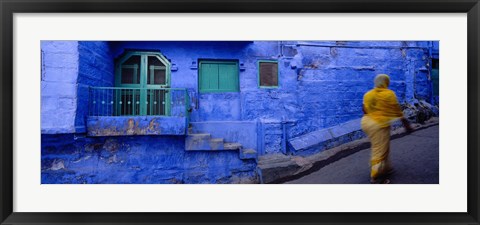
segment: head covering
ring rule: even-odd
[[[375,77],[374,81],[375,87],[378,88],[387,88],[389,85],[390,79],[388,75],[384,74],[379,74]]]
[[[392,90],[388,89],[389,81],[389,76],[385,74],[380,74],[375,77],[374,83],[376,87],[365,94],[363,100],[364,110],[367,115],[377,122],[380,127],[385,127],[389,126],[391,121],[396,118],[403,117],[403,113],[397,99],[395,94]]]

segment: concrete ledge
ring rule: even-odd
[[[288,140],[289,143],[294,155],[304,155],[321,151],[364,137],[364,135],[361,129],[361,118],[360,118],[332,127],[308,133]]]
[[[256,151],[253,149],[241,149],[239,153],[240,153],[239,155],[240,159],[256,159],[257,157],[257,151]]]
[[[117,136],[140,135],[185,135],[186,121],[184,117],[174,117],[152,116],[130,116],[132,117],[125,116],[117,117],[96,116],[87,118],[87,136]]]
[[[266,155],[259,157],[257,172],[260,174],[262,183],[282,183],[302,177],[318,170],[325,166],[342,158],[348,156],[361,150],[368,149],[370,145],[368,138],[363,138],[320,152],[319,153],[304,157],[300,156],[289,156],[281,154],[270,155]],[[424,124],[411,124],[415,131],[438,125],[438,118],[433,118]],[[394,139],[402,137],[406,135],[404,129],[400,127],[396,127],[391,134],[391,138]]]

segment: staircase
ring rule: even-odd
[[[185,140],[185,150],[188,151],[238,151],[240,159],[257,159],[257,154],[256,150],[252,149],[244,149],[240,143],[224,142],[226,141],[222,138],[214,138],[208,133],[192,133],[192,129],[191,126],[188,130],[188,133]]]

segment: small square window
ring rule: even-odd
[[[259,61],[259,87],[264,88],[275,88],[279,86],[278,83],[278,62],[274,61]]]

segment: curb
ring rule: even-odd
[[[308,157],[292,156],[285,156],[277,162],[270,164],[267,163],[263,165],[259,164],[258,171],[261,177],[261,183],[274,184],[278,184],[283,183],[300,178],[311,173],[315,172],[328,165],[345,157],[349,156],[362,150],[370,149],[370,143],[367,137],[362,139],[356,140],[321,152]],[[409,135],[401,129],[392,131],[391,140],[397,139]],[[414,128],[414,131],[409,134],[435,126],[439,125],[439,121],[434,121],[434,122]],[[276,178],[262,176],[270,173],[277,175]],[[266,171],[270,170],[269,173],[263,172]]]

